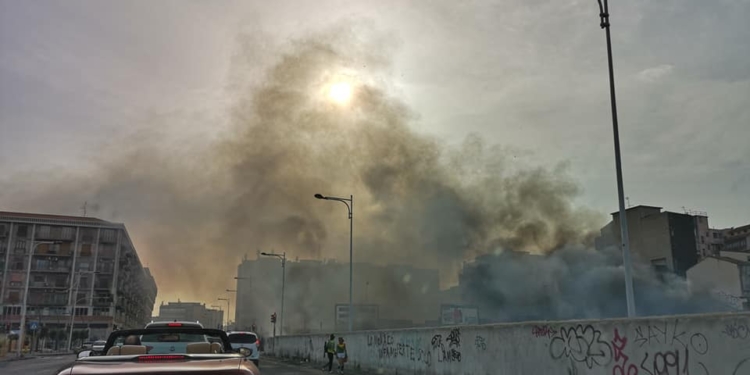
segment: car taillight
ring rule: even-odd
[[[182,324],[180,323],[168,323],[167,326],[170,327],[182,327]]]
[[[150,362],[169,361],[182,360],[186,358],[184,355],[142,355],[138,357],[138,362]]]
[[[261,343],[259,339],[256,340],[256,345],[260,347]]]

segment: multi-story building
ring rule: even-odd
[[[95,218],[9,212],[0,212],[0,305],[2,314],[0,321],[17,329],[20,323],[25,286],[28,282],[27,321],[52,329],[69,327],[71,312],[75,312],[75,330],[88,329],[90,338],[104,338],[111,329],[142,327],[150,318],[157,292],[156,284],[148,269],[143,267],[124,224],[109,222]]]
[[[353,296],[355,329],[369,329],[421,325],[428,321],[436,320],[440,310],[439,271],[403,265],[393,265],[385,266],[367,263],[354,263]],[[288,259],[286,264],[284,334],[329,330],[341,329],[341,308],[349,302],[349,264],[325,260],[296,260]],[[282,268],[280,259],[263,257],[258,254],[258,259],[245,259],[238,267],[237,295],[235,320],[237,329],[250,329],[254,324],[262,334],[271,335],[270,314],[277,312],[277,334],[280,330],[281,311]],[[368,319],[357,319],[357,309],[367,312]]]
[[[723,246],[722,250],[737,252],[746,252],[750,253],[750,224],[739,227],[727,229],[723,230]]]
[[[162,303],[159,308],[159,316],[151,318],[154,321],[195,321],[199,322],[206,328],[212,328],[221,329],[223,324],[223,311],[216,309],[208,309],[205,304],[197,302],[182,302],[178,300],[177,302],[169,302],[166,304]]]
[[[698,262],[700,256],[708,252],[709,247],[707,243],[708,231],[708,218],[704,215],[695,215],[663,211],[661,207],[639,205],[626,210],[628,225],[631,252],[636,260],[650,264],[658,271],[663,272],[668,271],[684,277],[687,270]],[[621,242],[619,211],[612,214],[612,221],[601,229],[601,236],[595,240],[596,248],[601,249],[611,246],[619,247]]]

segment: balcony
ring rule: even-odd
[[[29,286],[30,288],[34,288],[39,289],[37,288],[52,289],[68,289],[68,287],[67,283],[61,283],[39,282],[31,282]]]
[[[42,273],[70,273],[71,271],[71,267],[69,266],[60,266],[56,267],[32,267],[31,271],[37,273],[35,272]]]

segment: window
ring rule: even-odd
[[[94,241],[94,237],[96,233],[97,232],[93,229],[89,228],[86,228],[81,230],[81,241],[90,243]]]
[[[28,235],[28,226],[26,225],[19,225],[17,229],[16,235],[20,238],[26,238]]]
[[[104,273],[112,273],[114,268],[114,262],[110,260],[104,260],[106,261],[102,261],[98,262],[97,271]]]
[[[25,240],[17,240],[15,246],[16,249],[21,249],[25,250],[27,246],[26,246],[27,244]]]
[[[77,307],[75,310],[75,315],[80,316],[87,316],[88,314],[89,308],[87,307]]]
[[[12,259],[11,262],[10,269],[15,271],[19,271],[24,270],[24,262],[16,257],[17,258]]]
[[[80,248],[80,256],[84,256],[89,257],[92,255],[92,245],[90,244],[82,244]]]
[[[70,227],[63,227],[61,233],[61,239],[70,240],[72,240],[74,236],[74,228]]]
[[[20,292],[18,291],[10,291],[6,300],[6,303],[14,304],[15,303],[19,303],[20,301]],[[19,310],[18,314],[20,314],[20,308],[19,306]]]
[[[99,246],[98,252],[98,256],[100,259],[105,258],[111,259],[115,257],[115,249],[116,249],[115,245],[109,244],[104,244]]]
[[[116,238],[115,231],[112,229],[106,229],[102,231],[101,232],[101,242],[108,243],[110,243],[115,242]]]
[[[36,237],[40,239],[50,239],[50,230],[50,226],[40,226],[36,234]]]
[[[109,315],[109,308],[94,308],[93,311],[93,315],[98,316],[105,316]]]
[[[19,306],[7,306],[3,308],[3,314],[6,315],[21,315],[21,307]],[[10,295],[6,301],[10,303]],[[17,295],[16,298],[18,298]]]
[[[90,269],[90,264],[87,262],[79,262],[76,267],[78,271],[89,271]],[[82,279],[83,281],[83,278]]]
[[[2,238],[6,236],[7,232],[7,226],[4,224],[0,224],[0,238]]]

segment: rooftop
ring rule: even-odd
[[[639,205],[635,206],[626,208],[626,211],[634,210],[639,209],[652,209],[661,210],[662,208],[663,207],[644,205]],[[618,211],[612,212],[611,215],[618,215],[619,213],[619,209]]]
[[[102,224],[116,224],[111,222],[110,222],[93,217],[72,216],[62,215],[44,214],[32,213],[16,212],[0,211],[0,219],[10,220],[19,219],[27,219],[46,220],[53,221],[57,220],[62,221],[74,221],[95,223]]]

